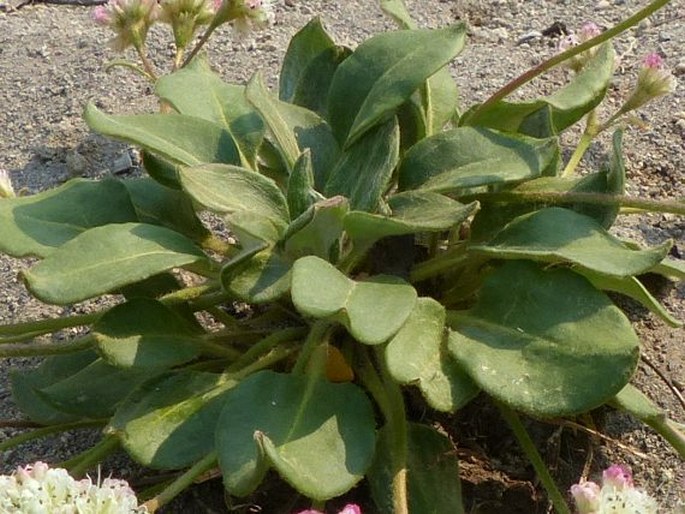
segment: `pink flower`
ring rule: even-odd
[[[581,483],[575,484],[571,487],[571,492],[577,507],[579,514],[592,514],[596,512],[599,506],[600,486],[592,481],[581,481]]]
[[[559,51],[565,51],[572,47],[576,46],[589,40],[601,34],[603,30],[595,23],[589,20],[581,27],[579,35],[571,34],[561,39],[558,46]],[[579,72],[585,65],[598,51],[598,46],[592,48],[574,56],[564,63],[576,72]]]
[[[95,8],[92,13],[92,19],[98,24],[110,27],[115,32],[116,36],[110,43],[117,51],[122,51],[131,46],[142,46],[150,26],[156,21],[159,11],[157,0],[109,0],[107,4]]]
[[[615,489],[622,490],[633,487],[633,483],[632,474],[629,468],[615,464],[603,471],[603,484],[614,487]]]
[[[238,34],[244,34],[254,30],[262,29],[272,23],[274,17],[271,5],[271,0],[214,0],[217,13],[214,22],[216,24],[230,22],[235,30]]]
[[[658,53],[650,53],[642,60],[642,66],[638,75],[637,83],[631,95],[626,102],[621,108],[615,117],[636,109],[656,98],[673,92],[676,88],[676,79],[666,65],[663,58]]]

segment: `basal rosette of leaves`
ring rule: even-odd
[[[315,19],[293,37],[281,69],[278,94],[269,91],[258,73],[244,86],[226,84],[202,58],[156,82],[156,92],[172,113],[111,115],[89,104],[84,115],[92,130],[143,147],[146,178],[134,179],[72,180],[52,191],[0,201],[0,250],[12,256],[38,258],[23,275],[29,292],[44,302],[62,306],[112,294],[116,304],[98,313],[0,326],[0,356],[49,355],[37,369],[12,375],[13,397],[29,418],[49,432],[79,426],[103,426],[103,442],[71,463],[76,470],[86,469],[115,447],[122,446],[136,461],[156,470],[186,470],[145,506],[154,511],[208,469],[218,466],[228,493],[240,497],[252,494],[272,469],[296,490],[319,503],[343,494],[366,478],[380,512],[463,512],[457,458],[444,434],[407,416],[401,387],[419,388],[429,407],[453,414],[481,392],[493,399],[533,460],[559,513],[570,509],[536,461],[517,412],[541,419],[578,415],[605,404],[629,411],[661,433],[685,456],[683,433],[629,383],[639,358],[639,341],[627,318],[606,294],[615,291],[636,299],[673,327],[681,326],[642,285],[641,275],[654,272],[679,281],[685,276],[683,264],[667,256],[672,242],[642,249],[609,233],[624,199],[625,178],[620,130],[615,133],[608,166],[584,176],[562,177],[559,135],[600,104],[612,79],[615,55],[610,43],[603,44],[580,72],[555,94],[523,103],[501,102],[459,113],[457,85],[446,67],[464,48],[466,29],[460,24],[432,30],[415,28],[398,1],[385,3],[404,29],[373,36],[353,50],[339,46]],[[81,325],[86,334],[65,343],[33,343],[34,337]],[[221,218],[230,237],[211,233],[198,216],[206,210]],[[238,316],[230,307],[238,302],[252,306],[250,316]]]

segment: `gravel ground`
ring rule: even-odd
[[[132,150],[90,133],[80,115],[87,101],[94,101],[103,110],[113,113],[154,111],[157,106],[147,84],[123,70],[105,73],[104,64],[117,56],[106,46],[111,34],[89,21],[89,8],[35,3],[18,10],[0,0],[0,167],[9,171],[16,189],[34,193],[57,185],[74,176],[99,177],[117,170]],[[470,23],[469,45],[451,68],[462,90],[464,106],[485,99],[494,89],[555,52],[555,40],[540,33],[557,21],[572,29],[591,19],[603,27],[610,27],[647,3],[630,0],[565,0],[545,1],[519,0],[406,0],[421,27],[438,27],[462,18]],[[685,159],[685,123],[683,78],[685,59],[679,54],[685,46],[684,2],[676,1],[615,42],[621,60],[609,107],[616,104],[630,89],[640,57],[651,50],[660,52],[680,77],[677,93],[654,104],[642,114],[643,128],[629,130],[625,138],[629,193],[655,199],[685,197],[682,163]],[[208,48],[209,57],[227,81],[243,83],[258,68],[273,86],[289,38],[313,16],[320,15],[338,43],[354,46],[373,33],[394,28],[373,0],[276,0],[276,25],[247,42],[235,40],[228,31],[218,34]],[[597,450],[592,469],[594,473],[607,462],[626,462],[633,467],[637,481],[658,496],[667,513],[685,494],[678,481],[685,479],[684,464],[656,435],[626,417],[609,412],[604,429],[614,441],[604,442]],[[682,330],[671,329],[644,311],[628,303],[627,307],[644,344],[644,354],[683,391],[685,387],[685,338]],[[31,263],[0,256],[0,324],[92,309],[92,304],[67,309],[44,305],[28,297],[17,274]],[[42,444],[28,444],[0,455],[0,472],[33,460],[60,461],[93,441],[94,435],[79,433],[57,437]],[[679,252],[685,252],[685,221],[666,214],[626,219],[617,230],[633,239],[652,244],[674,238]],[[635,382],[679,422],[685,422],[685,411],[651,367],[641,364]],[[7,372],[10,366],[30,366],[30,361],[0,362],[0,418],[11,419],[19,416],[8,393]],[[149,39],[152,58],[160,67],[168,63],[172,50],[164,27],[155,27]],[[678,317],[685,319],[685,284],[665,290],[662,301]],[[566,74],[560,70],[526,88],[522,94],[547,91],[559,84]],[[591,167],[601,160],[608,148],[606,138],[594,144],[585,162]],[[124,459],[111,463],[119,476],[134,476],[136,469]],[[209,508],[190,509],[188,502],[167,512],[210,512]],[[10,430],[0,430],[0,440],[16,433]]]

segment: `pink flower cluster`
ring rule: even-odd
[[[602,473],[602,486],[592,481],[582,481],[572,486],[570,491],[574,499],[578,514],[630,514],[638,512],[642,514],[656,514],[658,506],[655,500],[650,496],[634,487],[632,473],[628,468],[620,465],[612,465]]]

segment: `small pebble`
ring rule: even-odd
[[[519,37],[516,44],[520,45],[524,43],[530,42],[533,40],[538,39],[542,37],[542,33],[540,31],[534,30],[526,33]]]
[[[603,10],[607,9],[611,7],[611,3],[607,0],[600,0],[595,6],[595,10]]]

